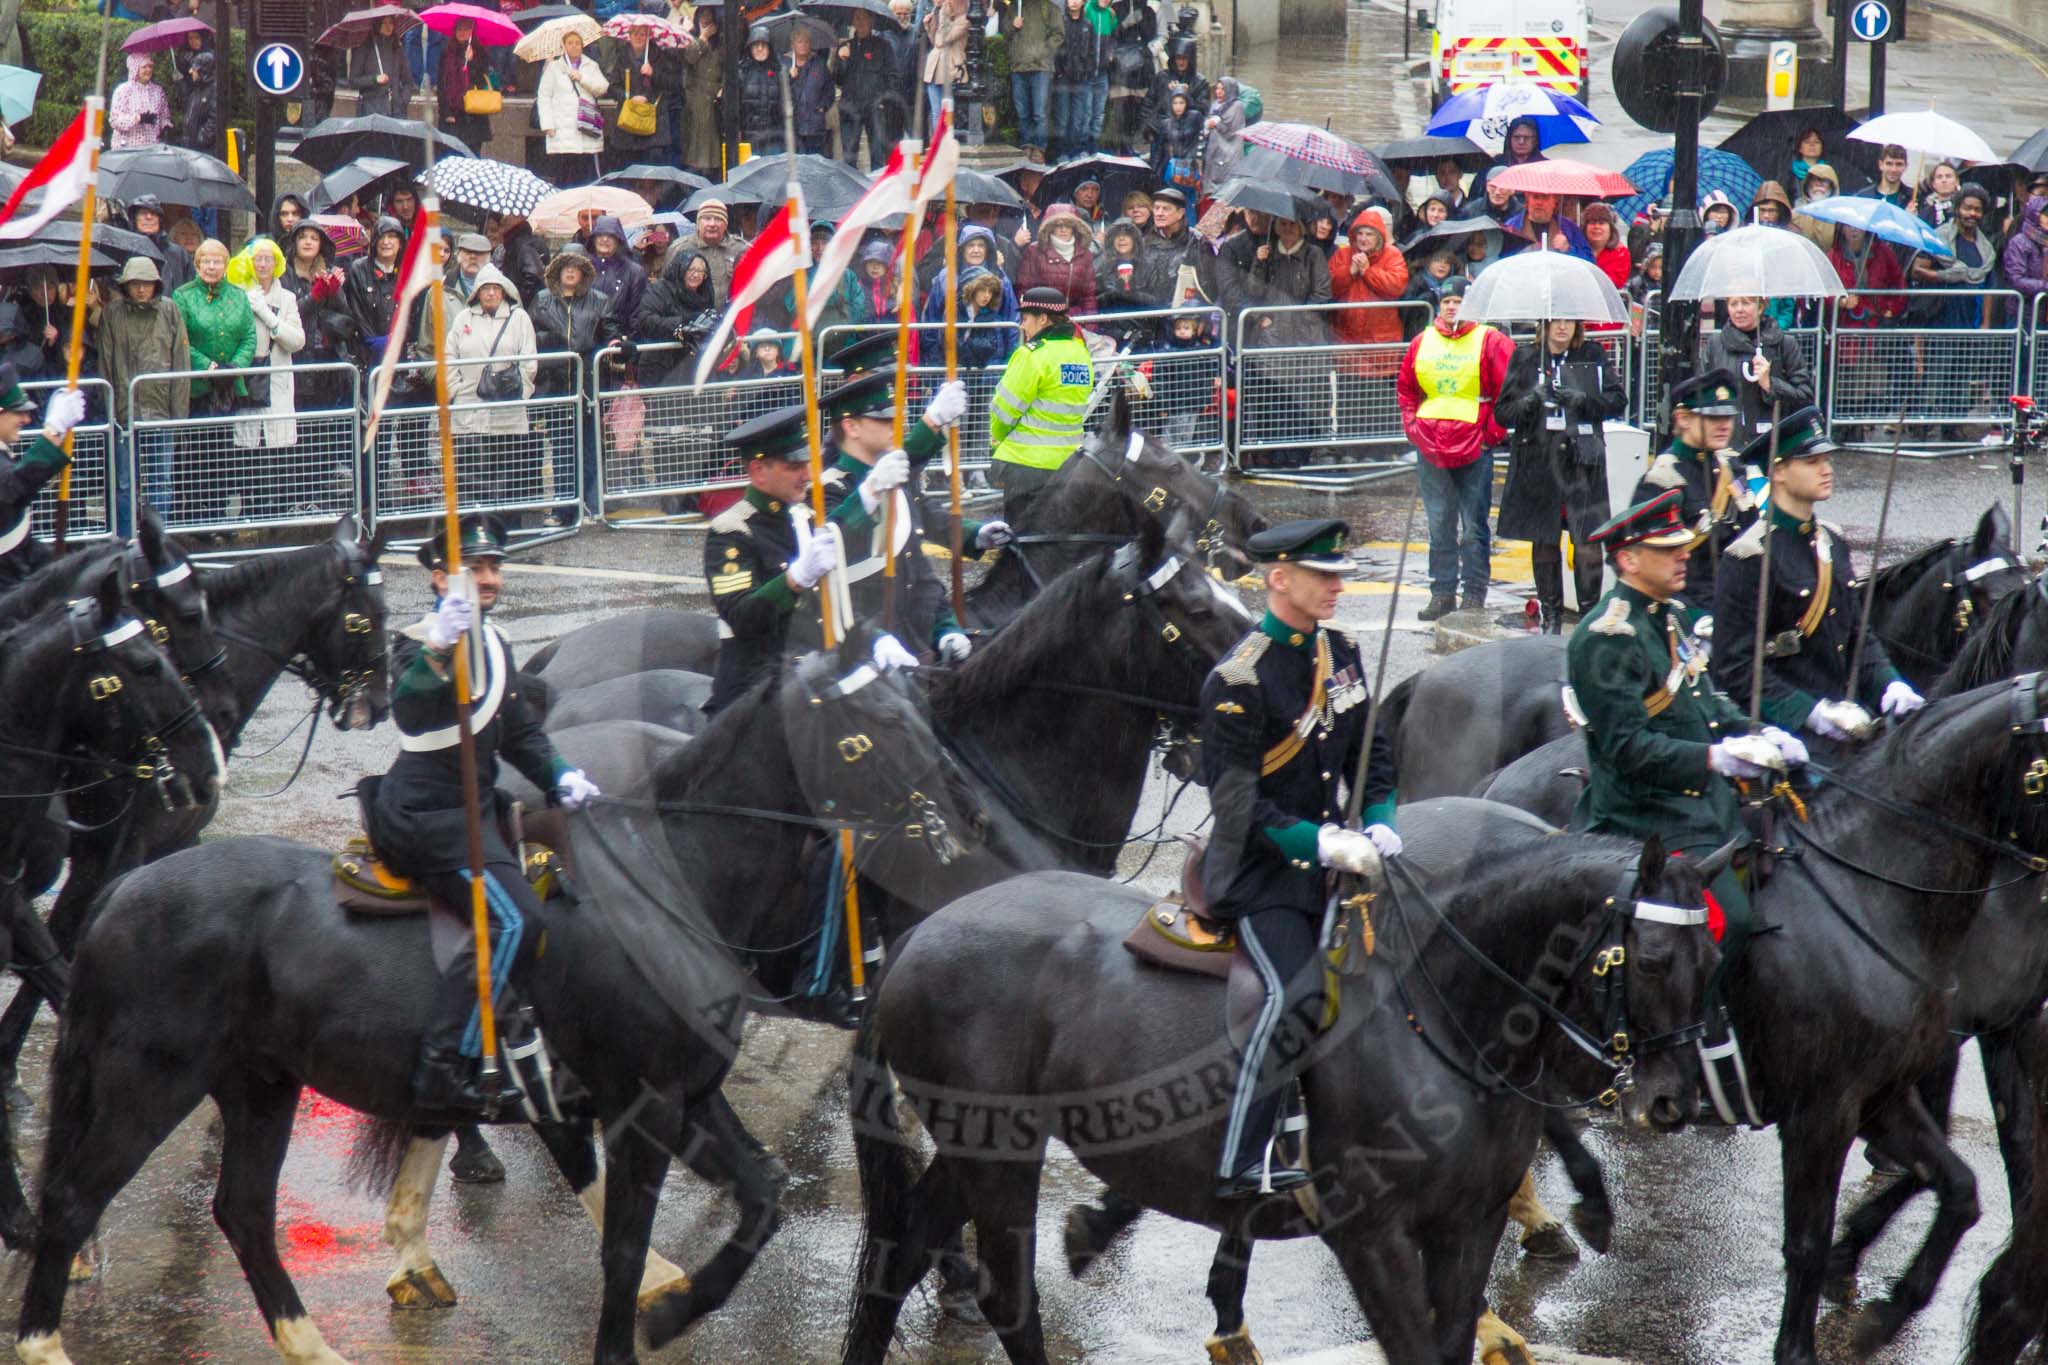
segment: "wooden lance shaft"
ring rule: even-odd
[[[67,388],[76,388],[79,382],[90,285],[90,259],[92,230],[96,209],[96,179],[105,103],[98,94],[87,100],[85,133],[90,151],[90,170],[82,196],[79,253],[74,276],[74,298],[67,352]],[[74,449],[74,433],[67,430],[62,445],[66,460],[59,477],[53,539],[53,554],[63,554],[68,527],[72,472],[70,458]],[[107,24],[103,23],[101,62],[101,81],[103,86]]]
[[[959,289],[957,202],[955,185],[950,178],[946,188],[943,224],[945,278],[947,282],[945,301],[945,354],[946,380],[950,383],[958,379],[958,311]],[[959,424],[956,420],[947,430],[949,491],[950,503],[951,598],[955,620],[964,626],[963,501]],[[946,106],[951,109],[950,96]]]
[[[898,312],[892,443],[894,449],[902,449],[906,440],[909,375],[910,320],[913,307],[914,250],[920,214],[915,208],[906,217],[899,251]],[[884,576],[884,626],[894,632],[897,624],[897,578],[894,545],[898,501],[893,490],[885,495],[881,550]],[[922,161],[920,144],[914,139],[907,142],[909,168],[914,183]]]

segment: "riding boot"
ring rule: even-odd
[[[1289,1078],[1288,1059],[1304,1056],[1320,1009],[1321,978],[1316,968],[1316,927],[1309,914],[1278,907],[1242,917],[1237,922],[1240,944],[1276,1009],[1262,1009],[1244,1043],[1239,1072],[1225,1130],[1226,1147],[1215,1192],[1218,1198],[1254,1197],[1296,1189],[1310,1180],[1308,1172],[1286,1163],[1276,1152]]]
[[[440,981],[432,1020],[426,1031],[413,1080],[413,1100],[420,1109],[434,1113],[471,1113],[493,1117],[500,1111],[519,1102],[521,1093],[508,1075],[501,1075],[497,1094],[486,1094],[475,1061],[463,1053],[464,1036],[477,1003],[476,969],[472,954],[458,952]]]

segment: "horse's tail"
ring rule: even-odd
[[[1966,1358],[1973,1365],[2011,1365],[2029,1342],[2048,1333],[2048,1117],[2041,1113],[2040,1105],[2048,1100],[2048,1019],[2028,1025],[2034,1032],[2030,1069],[2035,1098],[2033,1154],[2030,1185],[2023,1205],[2013,1211],[2012,1240],[1993,1262],[1981,1280],[1969,1327],[1970,1348]]]
[[[416,1134],[415,1125],[404,1121],[364,1116],[358,1120],[354,1142],[344,1173],[345,1182],[351,1190],[382,1198],[390,1194],[406,1154]]]
[[[895,1089],[877,1022],[879,1010],[870,1005],[857,1033],[850,1078],[850,1111],[864,1215],[852,1304],[843,1349],[843,1365],[882,1365],[892,1338],[901,1297],[916,1281],[892,1296],[892,1269],[925,1262],[921,1220],[912,1217],[912,1191],[919,1175],[899,1120]]]

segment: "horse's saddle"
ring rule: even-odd
[[[433,899],[416,883],[392,870],[377,853],[366,833],[352,836],[332,862],[336,901],[344,910],[360,914],[394,916],[423,913],[433,906]],[[567,848],[567,831],[562,811],[549,809],[528,815],[516,801],[501,807],[506,813],[501,832],[508,848],[518,849],[525,877],[541,901],[549,900],[563,889],[562,875],[567,871],[567,861],[558,850]],[[368,813],[374,798],[377,778],[364,778],[355,789],[366,832],[369,827]]]

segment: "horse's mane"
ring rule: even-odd
[[[763,713],[772,705],[785,679],[785,671],[777,668],[716,713],[690,742],[665,761],[655,776],[655,787],[678,797],[693,793],[714,775],[731,769],[759,766],[758,744],[762,738],[760,722]]]
[[[1095,601],[1107,563],[1107,554],[1092,557],[1056,578],[1005,627],[975,651],[968,661],[948,674],[940,674],[932,689],[934,705],[949,714],[969,713],[1012,696],[1023,686],[1044,671],[1041,662],[1049,652],[1074,650],[1079,641],[1093,638],[1088,632],[1075,629],[1100,618],[1099,604]]]
[[[1932,698],[1950,697],[2010,677],[2021,630],[2042,590],[2031,585],[2000,598],[1985,615],[1955,659],[1929,692]]]
[[[324,542],[273,555],[257,555],[223,568],[208,571],[203,581],[208,602],[217,611],[240,606],[266,591],[279,581],[315,562],[318,556],[332,551],[332,542]]]
[[[1949,539],[1932,544],[1903,560],[1879,569],[1874,576],[1875,601],[1888,603],[1897,601],[1913,589],[1936,562],[1946,557],[1956,549],[1956,541]]]
[[[52,605],[75,595],[81,574],[96,571],[128,549],[127,543],[117,541],[61,557],[43,566],[0,596],[0,631],[11,633],[14,627],[36,616]]]

